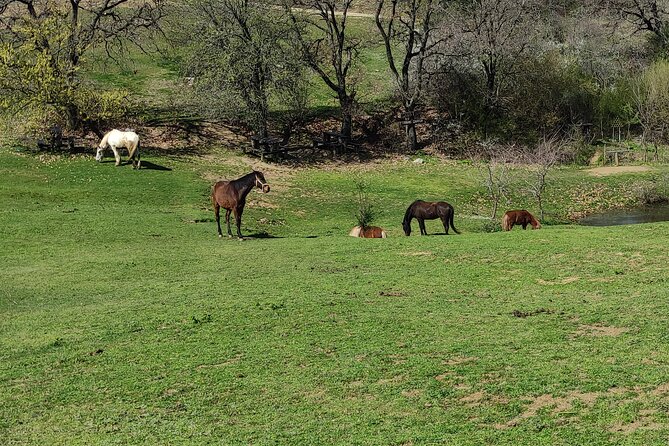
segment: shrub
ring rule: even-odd
[[[371,224],[375,217],[375,213],[372,206],[368,200],[367,191],[368,185],[363,181],[359,179],[356,183],[356,187],[358,202],[358,207],[356,215],[358,226],[365,228]]]

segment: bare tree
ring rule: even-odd
[[[512,162],[515,156],[515,148],[512,146],[500,146],[491,142],[486,142],[477,152],[472,155],[472,160],[478,167],[489,199],[492,207],[490,216],[491,220],[495,220],[501,203],[508,200],[511,182]]]
[[[406,128],[408,148],[413,151],[417,148],[416,121],[415,113],[424,93],[424,88],[428,81],[427,77],[426,62],[438,54],[436,50],[443,39],[435,39],[436,23],[435,17],[440,3],[430,0],[378,0],[375,16],[376,25],[382,37],[385,47],[387,60],[399,94],[401,98]]]
[[[29,41],[36,53],[45,54],[51,69],[51,74],[62,79],[65,88],[75,90],[78,86],[78,72],[81,59],[92,47],[103,47],[110,57],[128,42],[132,42],[142,48],[144,44],[139,34],[143,30],[156,30],[159,21],[164,15],[164,0],[146,0],[140,1],[118,0],[0,0],[0,41],[13,46],[22,45]],[[71,101],[62,105],[67,116],[68,126],[73,129],[79,128],[81,123],[80,112],[75,102]]]
[[[610,5],[638,32],[650,32],[657,38],[662,48],[669,47],[669,6],[665,0],[611,0]]]
[[[544,137],[538,144],[534,150],[530,151],[525,154],[524,160],[531,175],[527,182],[529,191],[536,200],[540,213],[540,220],[544,220],[544,195],[548,182],[548,177],[549,173],[561,160],[563,153],[563,142],[556,136]]]
[[[351,38],[347,32],[348,18],[353,0],[285,0],[284,6],[291,19],[296,40],[306,63],[337,96],[340,105],[341,117],[341,132],[345,137],[350,138],[352,133],[352,122],[356,93],[355,85],[351,85],[351,69],[358,55],[359,40]]]
[[[463,24],[464,39],[462,43],[468,48],[470,53],[478,62],[482,68],[485,80],[485,102],[486,106],[485,131],[487,133],[488,122],[492,114],[500,105],[500,95],[503,85],[514,72],[517,59],[524,54],[532,41],[531,34],[534,29],[530,20],[533,12],[531,0],[473,0],[464,5],[460,13],[460,20]]]

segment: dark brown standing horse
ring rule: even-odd
[[[270,188],[261,172],[254,171],[236,180],[228,181],[219,181],[212,186],[212,192],[211,196],[217,224],[219,237],[223,237],[220,224],[220,207],[226,209],[226,220],[229,237],[233,237],[230,226],[230,213],[234,211],[237,229],[237,234],[240,240],[243,238],[240,230],[242,213],[246,202],[246,197],[253,187],[257,187],[265,193],[269,192]]]
[[[411,219],[416,218],[419,224],[421,235],[427,235],[425,227],[424,220],[428,220],[440,218],[442,222],[447,236],[449,231],[449,224],[455,233],[460,234],[458,230],[453,226],[454,211],[453,207],[448,203],[444,202],[426,202],[421,200],[417,200],[410,205],[405,214],[402,226],[407,237],[411,234]]]

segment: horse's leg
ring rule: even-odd
[[[449,234],[448,217],[449,217],[448,214],[441,218],[445,231],[446,236],[447,235]]]
[[[225,215],[226,220],[228,235],[230,237],[232,237],[232,234],[230,224],[230,219],[231,209],[226,209],[226,217]]]
[[[522,229],[525,230],[526,230],[528,223],[526,222],[522,224]]]
[[[218,233],[219,238],[222,237],[222,233],[220,225],[220,205],[213,198],[214,204],[214,208],[216,223],[217,223]]]
[[[243,211],[243,207],[239,206],[236,206],[234,210],[235,217],[237,230],[238,239],[243,240],[243,237],[241,233],[241,220]]]
[[[424,219],[418,219],[420,230],[421,235],[427,235]]]
[[[114,145],[110,145],[111,148],[114,154],[116,162],[115,166],[120,166],[121,162],[121,159],[119,153],[117,149]]]
[[[139,141],[133,148],[129,149],[130,157],[132,161],[133,167],[133,169],[139,169],[141,164],[140,158],[139,147]]]

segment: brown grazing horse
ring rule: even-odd
[[[246,197],[253,187],[257,187],[265,193],[269,192],[270,188],[261,172],[254,171],[236,180],[228,181],[218,181],[212,187],[212,191],[211,196],[217,224],[219,237],[223,237],[220,224],[220,207],[226,209],[226,220],[229,237],[233,237],[230,226],[230,213],[234,211],[237,229],[237,234],[239,239],[243,239],[240,228],[241,224],[241,218],[246,201]]]
[[[382,228],[375,226],[369,226],[363,227],[359,226],[355,226],[348,235],[353,237],[368,238],[387,238],[387,234]]]
[[[460,232],[455,228],[453,223],[454,213],[454,209],[449,203],[443,202],[427,202],[420,200],[416,200],[410,205],[405,214],[402,225],[406,236],[410,236],[411,232],[411,219],[416,218],[419,224],[421,235],[427,235],[425,227],[424,220],[428,220],[440,218],[442,222],[447,236],[449,231],[449,223],[454,232],[460,235]]]
[[[505,231],[510,231],[514,225],[522,225],[524,231],[529,223],[532,227],[532,229],[537,229],[541,228],[541,224],[539,222],[531,213],[526,210],[510,210],[505,213],[502,219],[502,229]]]

